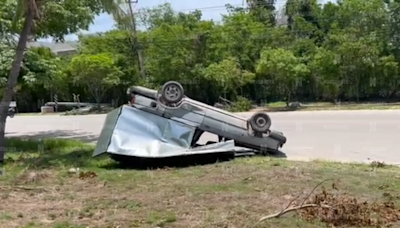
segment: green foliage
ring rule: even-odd
[[[63,40],[65,35],[79,32],[82,30],[88,30],[90,24],[94,21],[94,16],[106,11],[118,14],[118,9],[113,1],[107,0],[94,1],[88,0],[66,0],[62,1],[48,0],[46,1],[36,1],[34,28],[31,34],[36,38],[43,38],[52,37],[57,40]],[[12,1],[8,0],[3,3],[5,8],[11,9],[13,8],[12,12],[15,12],[12,18],[14,23],[11,29],[11,32],[19,34],[22,28],[22,24],[28,7],[28,1],[19,0],[17,1]]]
[[[26,70],[23,77],[24,80],[31,85],[35,86],[36,85],[43,85],[47,88],[51,88],[52,86],[56,86],[56,84],[53,84],[57,79],[60,76],[61,72],[58,66],[59,59],[52,53],[50,49],[44,48],[38,47],[40,48],[31,48],[26,54],[24,61],[25,63],[22,70]]]
[[[10,33],[12,29],[12,20],[14,16],[15,8],[15,1],[13,0],[5,0],[0,2],[0,40],[2,40],[2,42],[7,41],[9,42],[11,39]]]
[[[252,104],[251,100],[248,99],[244,97],[240,96],[239,96],[235,102],[232,102],[232,104],[229,108],[229,111],[234,112],[243,112],[248,111],[252,109]]]
[[[1,82],[0,82],[4,87],[4,83],[8,80],[6,80],[6,76],[8,76],[8,72],[9,72],[12,61],[15,54],[15,52],[12,47],[8,44],[4,42],[0,42],[0,78]]]
[[[254,78],[254,74],[250,72],[241,70],[239,62],[233,58],[228,59],[224,60],[219,63],[214,63],[209,65],[205,70],[204,74],[205,78],[213,82],[221,88],[224,93],[231,92],[236,92],[237,89],[244,86],[249,83],[253,82]]]
[[[25,57],[22,64],[19,80],[19,86],[17,86],[16,91],[20,90],[23,87],[29,87],[34,90],[37,86],[42,86],[47,89],[54,88],[63,88],[63,84],[65,84],[65,81],[61,81],[62,73],[59,67],[59,59],[47,48],[38,47],[40,48],[31,48],[25,53]],[[4,43],[0,43],[0,86],[5,86],[15,53],[15,49],[11,46]]]
[[[116,64],[112,56],[108,53],[103,53],[101,54],[96,54],[92,55],[86,54],[82,54],[77,56],[72,59],[69,67],[69,71],[72,76],[73,81],[77,84],[85,85],[89,90],[92,94],[96,100],[99,105],[105,93],[110,87],[120,84],[120,77],[122,74],[122,72]]]
[[[296,88],[300,83],[302,81],[302,77],[309,73],[309,69],[305,64],[301,62],[300,58],[296,57],[292,51],[283,49],[284,48],[272,49],[268,48],[261,52],[260,60],[257,66],[257,73],[262,74],[268,75],[272,75],[272,80],[276,83],[283,86],[282,87],[283,94],[287,96],[287,104],[289,104],[291,95]]]

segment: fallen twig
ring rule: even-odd
[[[265,216],[259,219],[261,220],[257,221],[260,222],[267,220],[267,219],[276,218],[280,217],[280,216],[292,211],[294,211],[305,208],[313,207],[317,207],[330,208],[330,206],[326,205],[309,204],[305,204],[301,206],[298,206],[286,209],[277,213]]]
[[[15,186],[12,188],[16,189],[25,190],[36,190],[49,191],[48,189],[41,187],[36,187],[20,186]]]
[[[293,202],[299,198],[302,194],[298,195],[297,197],[290,201],[288,205],[281,211],[277,213],[270,215],[262,217],[258,222],[258,223],[271,218],[277,218],[284,214],[289,212],[294,211],[305,208],[311,207],[315,207],[319,206],[327,208],[330,206],[326,206],[328,205],[323,206],[315,204],[304,204],[306,201],[317,188],[321,185],[327,181],[331,180],[333,179],[326,179],[317,184],[304,199],[300,206],[298,206],[290,208],[289,207]]]
[[[16,189],[20,190],[33,191],[44,191],[48,192],[52,190],[42,187],[36,187],[20,186],[8,186],[6,187],[0,187],[0,189],[4,190],[8,189],[9,190],[16,190]]]
[[[312,190],[306,197],[303,201],[300,206],[302,206],[311,195],[317,188],[327,181],[332,180],[334,179],[327,179],[325,180],[324,180],[317,184]]]
[[[288,204],[283,210],[282,209],[280,213],[281,213],[280,215],[279,213],[276,217],[280,217],[278,216],[282,215],[283,212],[286,210],[291,206],[293,202],[300,198],[301,195],[302,197],[302,194],[299,194],[296,198],[292,199]]]

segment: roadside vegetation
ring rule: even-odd
[[[400,186],[400,178],[397,167],[389,166],[376,161],[370,164],[344,164],[321,161],[299,162],[270,157],[258,157],[240,158],[230,161],[199,166],[148,168],[121,167],[107,157],[91,158],[94,147],[77,141],[53,139],[39,141],[15,139],[8,139],[7,144],[9,151],[4,169],[5,175],[0,177],[0,196],[2,200],[0,207],[0,222],[4,227],[57,228],[104,227],[203,227],[269,227],[274,228],[311,227],[384,227],[389,224],[396,224],[400,218],[400,196],[398,190]],[[277,216],[276,214],[298,206],[307,207]],[[259,222],[261,218],[274,213],[276,218],[272,218]]]

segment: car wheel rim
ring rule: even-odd
[[[266,124],[266,122],[264,118],[260,117],[256,119],[256,124],[261,127],[264,127]]]
[[[166,97],[167,97],[172,100],[173,100],[180,96],[180,91],[178,87],[172,85],[167,87],[165,93]]]

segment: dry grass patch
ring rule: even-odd
[[[340,199],[356,199],[359,203],[367,202],[370,214],[357,215],[358,221],[362,218],[380,219],[391,216],[389,224],[396,224],[400,199],[400,176],[397,168],[385,165],[364,165],[331,163],[319,161],[311,162],[294,162],[268,157],[241,158],[228,162],[184,168],[171,168],[147,170],[122,169],[107,158],[97,159],[90,158],[93,148],[75,141],[48,140],[43,142],[29,151],[27,145],[33,146],[37,142],[29,141],[22,143],[14,139],[14,151],[9,154],[4,176],[0,177],[0,221],[3,227],[45,227],[64,228],[93,227],[172,227],[181,228],[194,227],[198,228],[221,227],[233,228],[260,227],[283,228],[303,227],[312,228],[329,227],[334,224],[338,227],[358,227],[359,223],[338,224],[339,212],[335,216],[324,217],[325,214],[332,214],[336,208],[341,207]],[[259,219],[266,215],[279,212],[286,208],[312,203],[321,205],[288,213],[276,218],[258,223]],[[372,205],[382,205],[390,200],[391,204],[377,212]],[[320,199],[324,189],[327,196],[325,201]],[[333,181],[327,181],[313,191],[320,182],[329,179]],[[323,208],[322,204],[328,204],[332,210]],[[344,201],[356,207],[353,201]],[[26,155],[21,156],[22,149]]]

